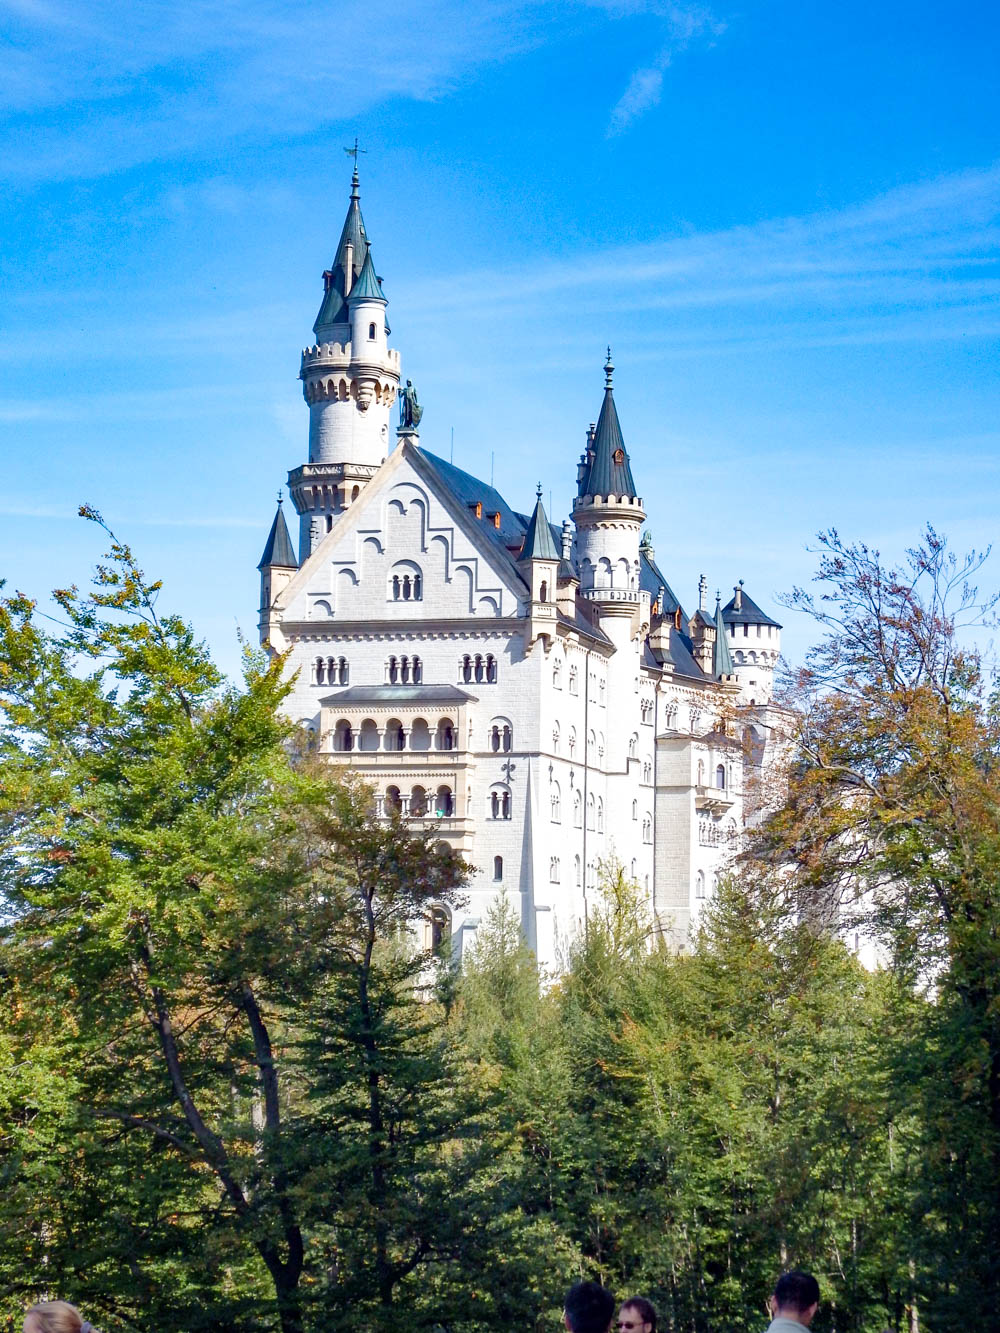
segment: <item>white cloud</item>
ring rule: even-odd
[[[661,99],[665,74],[675,53],[683,50],[697,37],[713,39],[725,31],[725,24],[716,18],[709,9],[696,5],[682,5],[659,0],[588,0],[612,12],[645,13],[656,17],[660,22],[663,45],[656,59],[633,73],[625,91],[612,111],[606,135],[610,138],[622,133],[632,122],[657,105]]]

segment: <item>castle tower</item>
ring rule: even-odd
[[[578,492],[572,510],[576,531],[576,559],[581,581],[581,596],[593,603],[600,616],[634,616],[640,603],[639,574],[639,540],[645,513],[635,487],[614,400],[612,380],[614,368],[609,347],[605,368],[605,394],[597,424],[588,433],[587,446],[578,468]]]
[[[649,623],[650,597],[639,589],[639,542],[645,513],[632,476],[613,395],[613,365],[609,348],[604,370],[606,379],[604,399],[596,426],[590,431],[578,473],[578,493],[571,512],[576,528],[575,557],[580,579],[580,595],[592,605],[602,631],[612,640],[615,650],[607,665],[606,693],[609,699],[632,698],[639,667],[642,640]],[[628,771],[628,728],[610,724],[606,726],[608,772]],[[625,812],[608,809],[612,819],[626,820]],[[610,823],[608,827],[630,827],[626,822]]]
[[[387,347],[386,300],[376,273],[361,211],[358,174],[355,166],[348,212],[332,268],[324,272],[324,295],[314,327],[317,342],[303,351],[300,374],[310,413],[309,461],[289,474],[290,493],[300,518],[299,558],[304,561],[321,538],[351,503],[390,451],[390,413],[399,388],[399,353]]]
[[[542,500],[540,483],[536,495],[536,504],[524,536],[519,562],[525,570],[531,589],[530,612],[526,628],[527,634],[526,645],[528,649],[539,638],[545,638],[547,647],[551,646],[555,636],[558,600],[557,587],[561,556],[553,538]]]
[[[743,702],[755,705],[765,705],[772,702],[774,675],[781,651],[780,634],[782,626],[761,610],[745,591],[742,581],[734,589],[734,596],[722,611],[734,673],[741,687]]]
[[[261,577],[261,598],[259,614],[259,628],[262,642],[267,642],[271,637],[271,609],[277,596],[288,583],[298,568],[298,564],[283,513],[283,501],[279,492],[275,517],[258,567]]]

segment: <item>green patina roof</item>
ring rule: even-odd
[[[382,291],[380,281],[375,273],[370,246],[360,275],[348,294],[348,303],[366,300],[387,303]]]
[[[526,529],[519,560],[523,561],[536,559],[556,561],[561,561],[561,554],[555,544],[539,491],[535,508]]]
[[[297,568],[298,564],[283,513],[282,503],[279,498],[277,511],[268,537],[264,552],[258,565],[259,570],[269,567]]]
[[[335,258],[330,270],[329,285],[325,293],[314,327],[316,333],[323,326],[348,322],[349,316],[345,299],[346,281],[346,248],[349,243],[353,248],[351,286],[359,279],[369,255],[370,247],[360,207],[358,176],[356,170],[352,180],[352,191],[348,210]]]
[[[717,680],[733,674],[733,664],[726,636],[726,628],[721,605],[721,599],[717,597],[717,602],[715,616],[715,626],[716,634],[713,649],[713,675]]]
[[[605,368],[606,378],[605,395],[593,438],[585,456],[585,468],[578,485],[578,496],[633,496],[637,494],[613,396],[612,379],[613,366],[609,350]]]

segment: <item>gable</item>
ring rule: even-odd
[[[423,619],[448,620],[518,616],[526,594],[525,585],[511,563],[468,514],[416,448],[405,443],[398,447],[304,564],[278,598],[277,612],[283,622],[361,622]]]

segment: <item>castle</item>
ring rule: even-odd
[[[773,675],[780,651],[780,627],[737,584],[731,601],[709,608],[704,576],[693,615],[687,615],[656,562],[615,401],[610,350],[599,414],[585,435],[571,517],[553,526],[538,495],[526,512],[514,511],[494,488],[419,446],[420,409],[411,385],[400,389],[400,354],[388,346],[387,304],[364,225],[355,168],[347,217],[300,372],[310,416],[308,461],[288,473],[289,492],[299,520],[294,544],[280,502],[261,561],[260,639],[273,651],[286,652],[295,681],[287,705],[331,762],[350,766],[372,785],[379,814],[392,806],[457,849],[474,867],[467,904],[452,920],[443,906],[428,925],[433,942],[448,935],[460,954],[501,889],[518,906],[524,934],[544,967],[555,969],[598,898],[601,869],[617,861],[640,888],[661,928],[682,942],[739,842],[752,775],[769,762]]]

